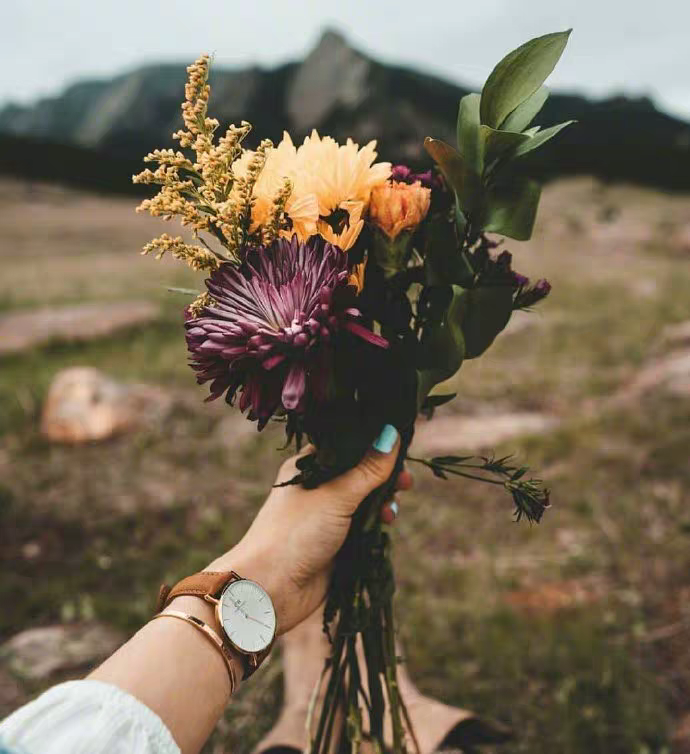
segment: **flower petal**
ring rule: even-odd
[[[282,402],[284,407],[288,410],[293,410],[298,407],[304,395],[306,387],[306,372],[303,365],[299,363],[294,363],[291,367],[283,387],[282,394]]]

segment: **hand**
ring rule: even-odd
[[[237,546],[210,564],[206,570],[225,571],[234,570],[242,576],[257,581],[267,590],[275,605],[279,633],[284,633],[313,613],[325,598],[334,557],[345,540],[353,514],[362,500],[373,490],[388,480],[394,468],[399,446],[397,432],[391,427],[385,427],[375,444],[357,467],[314,490],[291,486],[273,489],[249,530]],[[182,752],[189,754],[200,750],[227,704],[230,683],[226,667],[220,653],[194,629],[181,620],[152,620],[96,670],[90,677],[119,687],[139,699],[156,713],[170,729]],[[193,596],[180,596],[171,601],[171,608],[196,616],[221,633],[212,604]],[[277,482],[287,481],[296,474],[295,458],[282,465]],[[413,481],[408,472],[402,472],[397,479],[398,489],[409,489]],[[383,520],[390,523],[395,516],[395,508],[390,504],[381,511]],[[232,661],[236,676],[241,677],[245,667],[236,656]]]
[[[334,557],[342,545],[349,530],[352,515],[365,497],[388,479],[393,471],[399,446],[399,436],[388,424],[358,466],[314,490],[306,490],[298,486],[274,487],[250,528],[238,545],[210,564],[206,570],[220,571],[233,570],[242,576],[256,581],[266,589],[273,600],[277,615],[279,633],[284,633],[313,613],[325,598]],[[297,472],[294,457],[282,465],[276,483],[288,482]],[[384,523],[391,523],[397,513],[397,504],[390,503],[381,511]],[[404,470],[397,479],[397,489],[404,490],[412,487],[412,476]]]

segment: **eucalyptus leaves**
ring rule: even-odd
[[[436,162],[456,196],[456,220],[459,231],[471,239],[482,232],[494,232],[524,241],[531,237],[540,195],[540,186],[520,172],[520,159],[542,146],[573,121],[568,121],[543,130],[530,124],[546,102],[549,92],[543,85],[562,55],[571,33],[567,31],[548,34],[531,40],[510,53],[493,69],[480,94],[470,94],[461,99],[457,122],[457,151],[443,142],[428,137],[425,142],[426,149]]]
[[[426,138],[425,147],[437,164],[453,194],[454,208],[452,225],[432,225],[425,250],[425,279],[433,291],[428,295],[431,310],[435,301],[446,299],[442,317],[431,317],[422,332],[418,384],[418,401],[421,407],[433,386],[455,374],[464,360],[480,357],[508,323],[514,310],[534,305],[550,291],[548,283],[540,279],[534,286],[511,271],[511,257],[506,251],[495,260],[490,257],[485,232],[501,234],[517,240],[527,240],[531,237],[541,192],[540,185],[526,174],[525,158],[575,121],[569,121],[544,129],[530,125],[548,98],[548,91],[543,84],[561,57],[570,35],[570,30],[545,35],[529,41],[504,57],[492,71],[481,92],[467,95],[460,102],[457,121],[457,150],[440,140]]]

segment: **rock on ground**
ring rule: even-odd
[[[460,450],[476,451],[488,448],[518,436],[543,433],[554,428],[558,422],[558,418],[538,413],[518,412],[505,414],[466,417],[457,415],[436,416],[430,421],[418,421],[411,452],[417,455],[447,454]]]
[[[168,412],[172,403],[170,397],[159,388],[143,385],[127,385],[113,380],[95,368],[87,367],[74,367],[59,372],[51,383],[43,409],[41,424],[41,432],[49,441],[74,444],[103,440],[160,418]]]
[[[651,391],[662,391],[678,397],[690,398],[690,348],[674,351],[667,355],[653,361],[641,369],[631,382],[622,389],[613,399],[614,406],[628,403],[637,399],[642,395]]]
[[[0,316],[0,356],[25,351],[52,341],[75,341],[90,340],[109,335],[119,330],[148,323],[158,317],[158,309],[154,304],[144,301],[122,301],[108,304],[86,304],[64,307],[51,307],[35,310],[14,312]]]
[[[120,633],[109,627],[95,622],[64,625],[56,625],[25,630],[14,636],[0,646],[0,659],[12,675],[24,681],[43,681],[56,673],[73,671],[88,668],[103,660],[118,648],[125,639]]]

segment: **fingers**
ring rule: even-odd
[[[393,524],[399,515],[400,509],[398,500],[392,500],[382,507],[380,516],[382,523],[389,525]],[[401,492],[409,490],[413,487],[414,480],[412,474],[404,468],[397,477],[396,481],[395,490]]]
[[[384,524],[391,525],[395,520],[399,514],[399,505],[397,501],[391,501],[383,506],[381,510],[381,520]]]
[[[398,431],[391,425],[387,424],[383,428],[371,447],[357,466],[328,483],[330,489],[353,513],[359,504],[368,494],[381,485],[389,478],[393,471],[395,464],[400,441]]]
[[[403,468],[397,478],[395,488],[400,491],[406,491],[412,489],[414,484],[414,480],[413,476],[407,469]]]
[[[286,460],[281,466],[278,472],[275,484],[282,484],[292,479],[298,472],[296,464],[298,459],[314,451],[314,446],[310,444],[305,446],[295,455]]]

